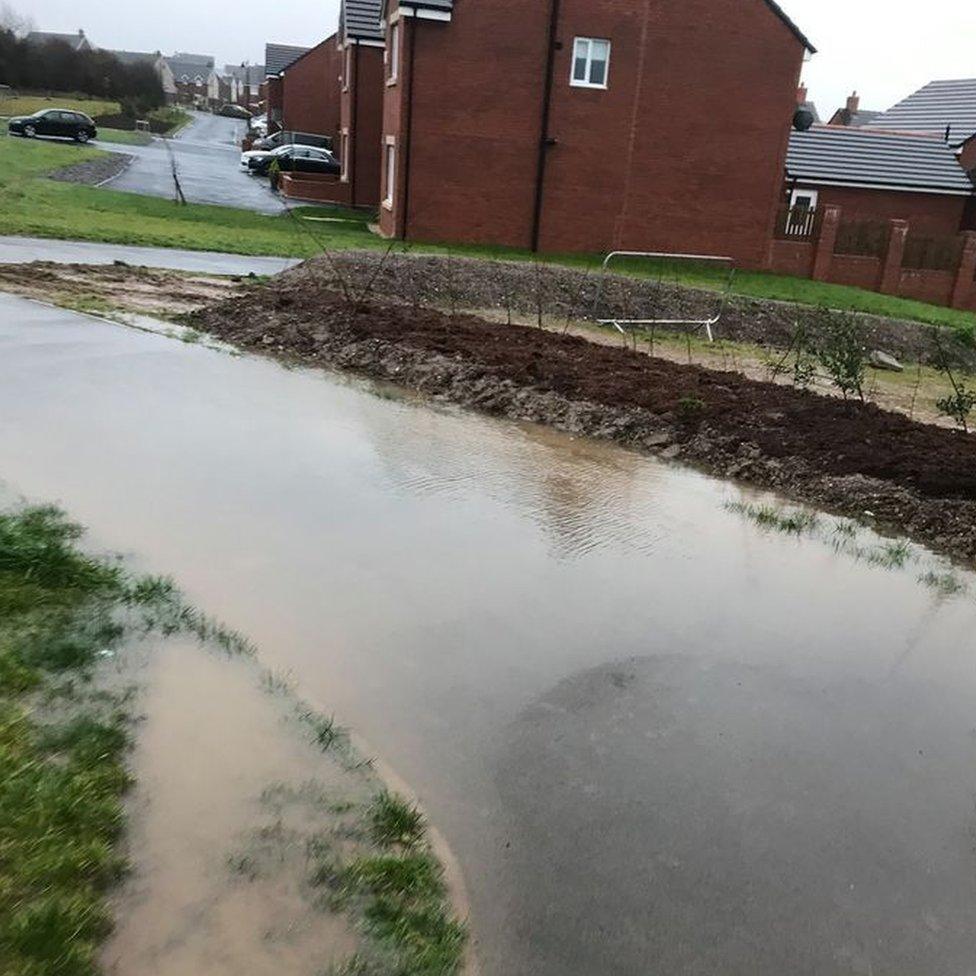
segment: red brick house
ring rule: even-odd
[[[337,147],[340,111],[338,82],[341,60],[336,35],[334,34],[295,59],[280,73],[281,125],[285,130],[329,135]]]
[[[830,206],[838,207],[851,219],[886,221],[895,219],[907,221],[915,232],[930,235],[953,235],[970,228],[968,221],[971,202],[976,194],[976,186],[960,164],[956,149],[937,136],[882,131],[869,126],[860,127],[814,126],[809,131],[791,133],[787,163],[787,202],[792,206],[822,210]]]
[[[385,36],[381,21],[381,0],[344,0],[341,8],[339,30],[341,66],[339,72],[340,96],[340,130],[337,144],[342,170],[341,180],[348,192],[348,201],[356,206],[377,206],[380,200],[381,139],[385,75]]]
[[[660,250],[730,255],[746,267],[763,265],[780,201],[783,169],[802,62],[813,47],[773,0],[521,0],[383,0],[387,48],[380,228],[386,235],[410,239],[490,243],[551,251]]]

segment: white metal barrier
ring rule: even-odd
[[[735,273],[735,261],[730,257],[662,252],[622,251],[609,252],[603,262],[601,279],[594,308],[594,317],[599,324],[611,325],[624,335],[645,326],[683,326],[704,328],[709,340],[713,342],[713,327],[720,321],[732,289]],[[618,258],[644,258],[652,260],[691,261],[712,264],[724,264],[728,266],[728,274],[717,313],[710,318],[690,319],[673,318],[669,319],[638,319],[604,318],[599,317],[604,295],[604,286],[608,270],[612,261]]]

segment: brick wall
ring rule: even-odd
[[[915,233],[938,235],[958,233],[963,227],[963,217],[970,198],[941,194],[901,192],[876,189],[819,186],[811,188],[818,192],[818,207],[839,206],[847,218],[885,221],[893,219],[909,220]],[[804,184],[797,184],[797,188],[803,188]]]
[[[839,253],[838,233],[845,216],[841,208],[825,204],[817,233],[814,240],[792,240],[788,221],[780,226],[780,236],[770,242],[766,265],[767,270],[786,275],[805,277],[834,284],[852,286],[940,305],[976,311],[976,231],[966,231],[953,241],[950,234],[948,242],[959,247],[949,249],[954,266],[949,270],[937,270],[939,263],[920,268],[905,266],[913,260],[906,252],[906,242],[913,236],[924,236],[906,219],[892,219],[879,245],[872,239],[870,253]]]
[[[349,78],[341,80],[340,115],[340,130],[348,133],[349,141],[347,175],[351,198],[357,206],[377,206],[380,199],[380,178],[382,161],[381,140],[383,125],[385,75],[383,48],[361,44],[351,44],[348,58]],[[342,141],[336,141],[337,151],[342,152]]]
[[[281,82],[282,92],[283,128],[287,130],[313,133],[331,136],[338,146],[339,119],[340,113],[338,76],[340,61],[340,56],[334,35],[318,45],[286,69]]]
[[[745,266],[760,266],[765,259],[776,209],[803,51],[801,43],[762,0],[563,0],[554,69],[549,134],[556,142],[548,151],[540,245],[547,251],[601,251],[614,247],[730,254]],[[411,238],[530,246],[547,49],[548,4],[509,0],[484,0],[457,3],[452,23],[403,21],[404,67],[409,65],[410,32],[417,28],[410,155],[411,184],[406,212],[400,192],[393,212],[382,215],[382,230]],[[608,38],[612,44],[607,91],[569,86],[574,36]],[[398,84],[387,90],[383,134],[398,138],[398,159],[406,156],[402,135],[408,103],[409,71],[404,71]]]

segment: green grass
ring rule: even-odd
[[[248,643],[187,605],[170,580],[161,577],[132,577],[116,559],[89,556],[78,546],[83,531],[52,506],[0,512],[0,972],[5,976],[97,976],[97,948],[112,927],[107,894],[127,868],[119,843],[124,824],[123,796],[130,783],[125,764],[133,718],[126,709],[126,696],[101,690],[94,678],[97,661],[120,651],[128,638],[153,633],[187,633],[232,652],[247,652]]]
[[[328,971],[332,975],[381,976],[390,972],[403,976],[454,976],[461,968],[467,937],[466,925],[452,914],[443,872],[426,839],[426,825],[420,812],[403,798],[384,790],[375,797],[366,817],[376,851],[362,854],[343,866],[337,863],[331,845],[320,845],[309,851],[313,861],[310,883],[314,886],[326,885],[335,892],[330,902],[334,908],[352,909],[370,940],[357,955]]]
[[[129,145],[149,145],[152,140],[151,134],[147,132],[134,130],[124,130],[102,127],[98,128],[98,141]]]
[[[406,848],[413,847],[422,840],[426,827],[424,817],[418,809],[397,795],[385,790],[377,795],[369,814],[371,834],[376,842],[384,847],[399,846]]]
[[[92,98],[88,99],[75,95],[55,95],[50,96],[34,95],[17,96],[0,101],[0,111],[4,116],[27,115],[49,108],[56,108],[81,112],[90,116],[119,113],[121,109],[118,102]]]
[[[95,955],[99,942],[111,928],[105,893],[126,868],[116,846],[123,824],[122,796],[129,782],[122,762],[129,740],[127,722],[120,714],[80,704],[67,677],[85,677],[98,657],[119,640],[122,631],[111,617],[112,604],[123,597],[124,577],[118,565],[84,555],[76,546],[81,531],[51,507],[0,514],[0,971],[7,976],[89,976],[96,973]],[[45,723],[37,704],[42,696],[63,719]]]
[[[256,254],[306,257],[321,252],[324,244],[333,247],[380,246],[380,242],[366,231],[364,215],[352,214],[346,222],[304,226],[301,214],[322,213],[318,208],[299,208],[292,217],[285,213],[269,216],[239,209],[204,205],[178,206],[168,200],[48,180],[43,177],[59,168],[100,156],[100,150],[63,143],[0,139],[0,195],[5,203],[0,208],[0,233]]]
[[[147,119],[166,123],[169,127],[167,132],[171,135],[192,121],[192,116],[185,110],[178,106],[164,106],[151,110],[147,115]]]
[[[389,245],[368,231],[370,215],[340,207],[330,208],[295,207],[290,217],[284,212],[270,216],[233,208],[192,204],[181,208],[168,200],[123,193],[111,189],[57,183],[44,179],[47,174],[72,162],[94,157],[98,150],[62,144],[38,143],[0,139],[0,192],[5,204],[0,210],[0,233],[289,257],[310,257],[327,249],[384,249]],[[971,313],[838,285],[745,270],[735,275],[735,295],[862,312],[950,327],[973,333],[976,317]],[[712,289],[723,288],[724,277],[696,265],[657,266],[632,262],[614,266],[623,273],[660,276],[665,281]],[[534,262],[535,258],[529,251],[502,247],[458,246],[433,243],[410,245],[411,252]],[[599,271],[600,256],[556,254],[544,257],[546,263]],[[165,109],[176,119],[182,110]],[[342,218],[334,221],[320,219],[331,216]]]

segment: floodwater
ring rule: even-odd
[[[272,809],[262,798],[270,790],[294,790],[294,784],[315,783],[315,790],[341,801],[362,801],[362,785],[295,732],[275,697],[263,692],[246,662],[210,653],[198,644],[170,641],[149,649],[141,678],[146,690],[138,706],[142,719],[133,760],[136,788],[129,800],[131,829],[128,841],[134,871],[116,894],[117,927],[103,953],[107,976],[242,976],[275,976],[282,972],[319,972],[353,954],[359,942],[343,916],[317,910],[300,883],[307,871],[302,840],[315,827],[303,808]]]
[[[105,547],[130,552],[143,568],[175,574],[193,601],[255,639],[266,665],[291,672],[301,695],[354,729],[413,787],[456,852],[466,877],[481,968],[486,976],[784,975],[972,976],[976,966],[976,588],[948,599],[919,584],[917,568],[889,569],[840,554],[821,541],[763,532],[723,505],[742,494],[733,486],[599,444],[419,403],[330,375],[296,371],[0,297],[0,473],[12,488],[34,499],[60,500]]]

